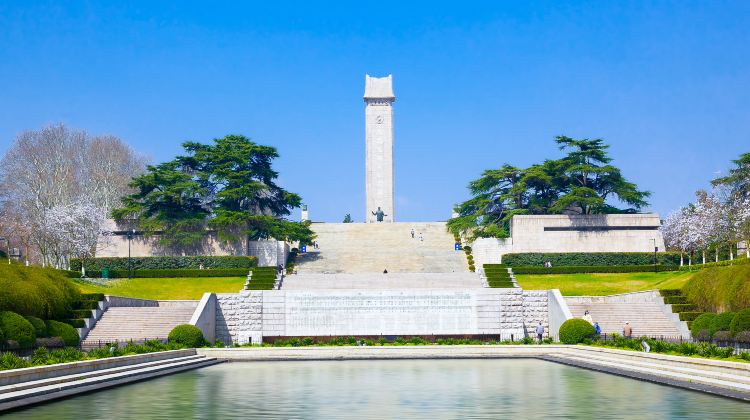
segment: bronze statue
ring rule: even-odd
[[[387,216],[379,206],[377,210],[378,211],[372,213],[376,218],[377,222],[383,222],[385,216]]]

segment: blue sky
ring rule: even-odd
[[[402,221],[447,219],[453,204],[467,198],[466,184],[488,168],[495,168],[506,162],[521,166],[560,156],[553,143],[554,135],[604,138],[611,146],[611,154],[628,178],[653,193],[651,209],[664,214],[692,199],[692,193],[729,166],[729,161],[750,148],[750,2],[436,2],[254,2],[90,2],[4,2],[0,4],[0,152],[4,152],[18,132],[58,121],[97,134],[115,134],[157,162],[172,158],[185,140],[207,141],[230,133],[245,134],[260,143],[276,146],[282,156],[277,162],[283,186],[302,195],[316,221],[341,221],[347,212],[361,222],[364,210],[364,75],[394,75],[395,123],[396,216]]]

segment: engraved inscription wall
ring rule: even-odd
[[[362,335],[455,334],[478,334],[477,300],[474,291],[426,290],[336,291],[328,290],[323,293],[304,291],[286,291],[285,320],[285,335],[290,336]]]

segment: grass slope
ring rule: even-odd
[[[534,275],[516,275],[520,288],[531,290],[559,289],[563,295],[571,296],[592,295],[607,295],[657,289],[666,289],[681,288],[696,272],[662,272],[658,273],[618,273],[584,274]]]
[[[194,278],[187,277],[183,278],[139,278],[115,280],[108,286],[98,286],[80,282],[76,283],[83,293],[104,293],[110,295],[159,300],[199,300],[205,292],[224,293],[237,293],[244,285],[246,279],[242,277],[206,277]]]

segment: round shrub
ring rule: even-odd
[[[714,340],[720,342],[724,342],[732,340],[732,337],[730,331],[726,330],[721,330],[714,332],[713,337]]]
[[[710,327],[713,320],[716,316],[716,314],[710,313],[706,313],[699,316],[694,320],[692,322],[690,328],[691,332],[693,336],[697,336],[700,331],[705,330],[709,331],[710,335]]]
[[[205,340],[202,332],[197,326],[187,324],[175,326],[168,335],[168,341],[181,344],[191,348],[195,347],[199,347],[205,344]]]
[[[710,341],[711,337],[711,332],[707,329],[703,329],[692,333],[693,338],[696,340],[703,342]]]
[[[594,334],[594,328],[588,321],[578,318],[574,318],[566,321],[562,324],[559,331],[560,341],[565,344],[577,344],[582,342],[586,339],[592,337]]]
[[[711,321],[709,329],[712,336],[718,331],[729,331],[733,319],[736,314],[735,312],[726,312],[719,314]]]
[[[741,332],[750,330],[750,308],[737,312],[731,322],[730,327],[730,331],[733,336]]]
[[[35,329],[36,337],[39,338],[43,337],[47,337],[47,327],[45,323],[42,319],[32,316],[26,316],[25,319],[29,321]]]
[[[739,342],[746,343],[750,343],[750,331],[742,331],[734,335],[734,339]]]
[[[64,342],[66,346],[78,346],[80,339],[80,337],[76,329],[70,325],[62,322],[50,320],[47,323],[47,332],[50,337],[61,337]]]
[[[0,313],[0,329],[4,330],[5,339],[15,341],[23,348],[27,348],[32,347],[36,339],[35,328],[31,323],[22,316],[12,312],[6,311]]]

